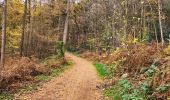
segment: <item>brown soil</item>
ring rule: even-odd
[[[57,100],[102,100],[101,92],[97,87],[100,81],[99,78],[96,73],[95,69],[91,63],[91,62],[85,60],[81,58],[75,56],[71,54],[66,54],[68,58],[69,57],[73,60],[75,64],[68,70],[64,73],[58,77],[54,78],[50,81],[46,83],[43,84],[42,87],[32,93],[26,94],[21,95],[16,97],[17,100]]]

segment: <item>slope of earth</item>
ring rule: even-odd
[[[75,63],[72,67],[72,68],[68,70],[64,73],[58,77],[54,78],[50,81],[46,83],[43,84],[38,90],[33,92],[34,93],[24,94],[15,98],[17,100],[25,99],[23,100],[102,100],[102,98],[101,91],[96,86],[100,84],[100,80],[98,76],[97,75],[96,71],[91,62],[75,56],[71,54],[67,53],[66,56],[72,59],[74,62]]]

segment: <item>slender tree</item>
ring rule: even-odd
[[[67,3],[66,16],[64,30],[63,38],[64,46],[66,44],[68,32],[68,27],[69,13],[69,8],[70,2],[71,1],[67,0]]]
[[[23,56],[24,43],[24,39],[25,35],[24,37],[25,33],[26,22],[27,12],[27,2],[29,1],[25,0],[24,12],[23,19],[22,33],[21,39],[20,50],[20,56]]]
[[[158,9],[159,17],[159,21],[160,31],[161,37],[162,47],[164,44],[164,39],[163,35],[162,22],[161,9],[162,9],[161,4],[161,0],[158,0]]]
[[[5,50],[6,40],[6,26],[7,12],[7,0],[4,0],[3,5],[3,12],[2,19],[3,17],[2,26],[2,38],[1,51],[1,63],[2,67],[4,67],[5,57],[4,58],[5,54]]]

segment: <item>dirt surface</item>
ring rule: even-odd
[[[67,53],[66,56],[71,58],[74,62],[75,64],[68,70],[58,77],[54,78],[50,81],[46,83],[44,83],[42,87],[32,93],[28,94],[25,94],[21,96],[16,98],[18,100],[102,100],[101,91],[97,88],[97,84],[98,86],[100,82],[99,76],[98,78],[96,71],[91,62],[75,56],[71,54]]]

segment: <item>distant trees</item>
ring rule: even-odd
[[[74,16],[74,8],[72,12],[71,10],[70,19],[70,24],[69,24],[71,28],[69,31],[69,42],[67,43],[74,44],[74,47],[82,47],[88,49],[94,48],[95,49],[103,48],[107,50],[110,48],[114,48],[114,49],[122,45],[122,44],[127,45],[127,42],[148,42],[153,41],[162,42],[163,46],[165,41],[166,42],[169,37],[168,34],[170,30],[169,22],[169,18],[170,14],[168,12],[170,11],[169,8],[170,1],[168,0],[113,0],[91,0],[87,1],[84,1],[80,3],[76,9],[77,10],[76,17],[76,21],[78,22],[73,21],[75,20]],[[78,33],[80,34],[76,34],[78,30],[81,30]],[[77,23],[78,23],[79,29],[77,27]],[[79,43],[77,44],[74,43]]]
[[[7,1],[6,1],[8,5],[7,14],[8,12],[7,20],[6,24],[3,24],[2,29],[2,36],[1,41],[2,39],[2,45],[0,45],[2,47],[1,52],[1,56],[2,64],[4,61],[4,57],[5,49],[4,44],[5,46],[5,37],[7,34],[6,43],[6,49],[7,47],[6,53],[10,54],[11,55],[20,54],[20,56],[29,56],[33,55],[40,58],[48,56],[52,54],[57,53],[58,50],[56,45],[56,41],[62,41],[63,35],[64,27],[67,26],[65,33],[67,33],[68,27],[68,23],[64,23],[69,21],[64,19],[68,19],[67,7],[67,3],[69,6],[69,1],[68,3],[63,0],[46,0],[45,2],[41,0],[24,0],[24,4],[22,0],[9,0]],[[4,15],[4,13],[1,9],[0,15]],[[3,20],[4,22],[4,17],[0,19],[0,21]],[[3,26],[6,25],[6,28]],[[4,33],[5,31],[6,35]]]
[[[23,18],[22,35],[21,39],[20,54],[22,56],[29,56],[33,55],[37,56],[41,58],[45,56],[47,56],[52,53],[55,53],[57,49],[56,48],[56,41],[58,41],[60,36],[61,28],[67,35],[68,25],[68,17],[66,17],[66,21],[67,23],[65,25],[66,28],[64,30],[64,21],[65,15],[63,14],[67,13],[62,11],[66,9],[67,9],[67,4],[64,4],[64,1],[57,1],[51,0],[46,2],[39,0],[41,1],[35,0],[26,0],[25,2]],[[63,6],[65,7],[61,9],[60,9],[60,5]]]

